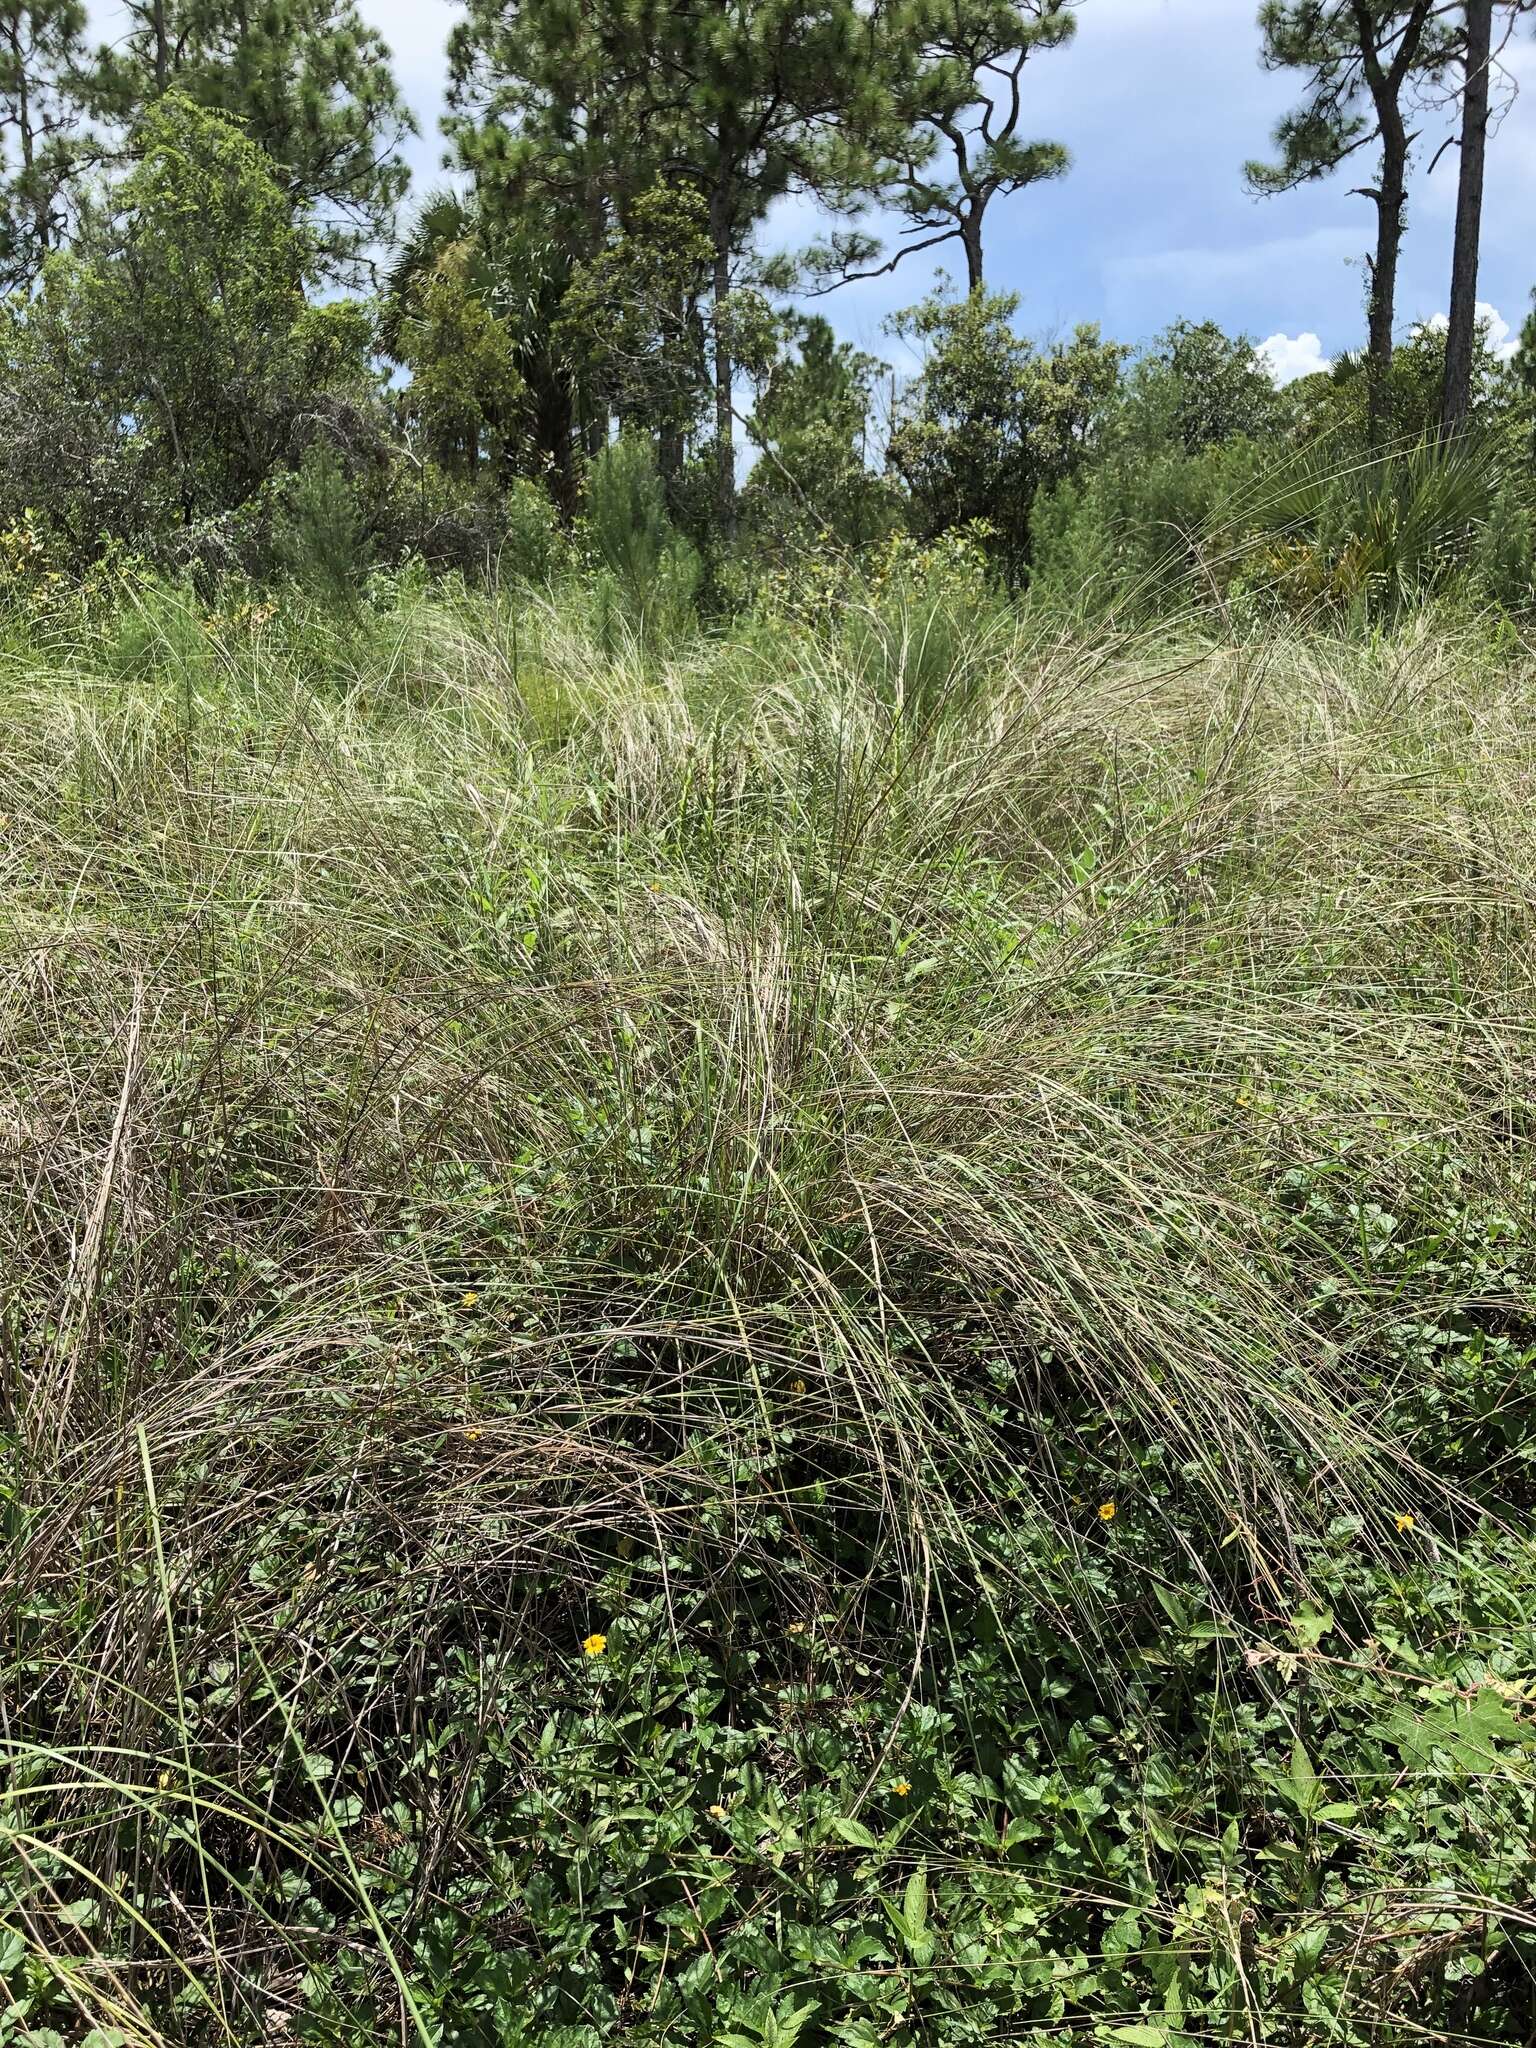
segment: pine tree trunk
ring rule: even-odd
[[[1394,338],[1396,289],[1406,209],[1407,140],[1401,117],[1395,113],[1383,125],[1383,149],[1380,184],[1375,196],[1378,214],[1377,247],[1370,266],[1369,335],[1366,369],[1368,401],[1368,434],[1370,446],[1378,451],[1387,440],[1392,423],[1391,378]]]
[[[733,423],[734,366],[729,337],[730,253],[730,225],[720,198],[711,203],[711,230],[714,248],[712,291],[715,327],[714,358],[717,517],[723,539],[734,540],[736,530],[736,490]]]
[[[985,201],[978,197],[973,197],[961,221],[961,238],[967,265],[968,294],[974,298],[984,289],[984,268],[982,230]]]
[[[1467,0],[1465,78],[1460,174],[1441,415],[1441,434],[1452,435],[1466,424],[1471,408],[1471,383],[1477,331],[1476,310],[1489,105],[1494,0]]]
[[[170,72],[169,55],[169,41],[166,14],[165,0],[154,0],[152,12],[152,30],[154,45],[154,68],[155,88],[157,96],[163,97],[168,89]]]
[[[50,208],[33,180],[35,157],[27,65],[21,46],[17,17],[13,11],[7,35],[11,50],[15,82],[14,124],[17,132],[23,169],[23,184],[32,205],[36,248],[33,253],[33,263],[40,263],[49,250],[51,242]]]

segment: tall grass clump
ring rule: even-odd
[[[970,640],[933,591],[896,573],[817,622],[617,641],[573,604],[415,589],[345,625],[305,602],[207,613],[195,659],[177,606],[4,648],[0,791],[0,1241],[5,1635],[0,1960],[21,2041],[844,2042],[1522,2039],[1532,1970],[1533,1370],[1530,1130],[1536,680],[1527,657],[1425,618],[1373,637],[1070,634],[1044,616],[992,610]]]

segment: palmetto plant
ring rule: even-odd
[[[494,432],[527,441],[535,463],[542,461],[547,481],[568,513],[574,508],[578,396],[573,369],[558,338],[557,321],[570,266],[555,237],[494,219],[475,202],[447,189],[424,198],[386,276],[381,302],[380,341],[385,354],[412,365],[418,380],[455,366],[432,361],[433,336],[428,314],[433,287],[463,294],[479,308],[501,336],[518,391],[510,406],[488,406],[485,424]]]

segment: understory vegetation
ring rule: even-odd
[[[1207,2048],[1536,2048],[1536,319],[1483,202],[1519,207],[1507,116],[1536,0],[1262,0],[1251,53],[1293,91],[1247,187],[1275,204],[1276,239],[1228,266],[1230,222],[1196,228],[1233,8],[1089,8],[1038,0],[458,0],[441,25],[443,188],[405,204],[412,117],[368,0],[21,0],[0,6],[0,2048]],[[1279,228],[1284,195],[1338,175],[1375,216],[1358,353],[1316,279],[1259,275],[1337,238]],[[1117,136],[1096,204],[1115,259],[1057,277],[1032,217],[1072,166],[1060,132]],[[1450,228],[1443,160],[1459,166],[1445,299],[1409,295],[1404,235]],[[1027,331],[1098,274],[1132,330]],[[1211,312],[1329,331],[1228,333]],[[1162,330],[1172,277],[1202,299]]]
[[[0,663],[0,1119],[5,1667],[0,1688],[0,2040],[97,2048],[165,2042],[845,2044],[1526,2041],[1536,1960],[1536,1252],[1530,1223],[1536,670],[1518,627],[1452,608],[1369,629],[1208,619],[1132,631],[1012,605],[958,552],[895,548],[833,589],[786,589],[707,636],[616,605],[624,562],[545,590],[378,575],[349,602],[129,581],[13,611]]]

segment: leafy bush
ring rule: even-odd
[[[893,331],[919,342],[926,350],[923,371],[907,394],[891,434],[887,462],[907,490],[914,529],[924,539],[985,521],[991,551],[1006,574],[1017,580],[1029,564],[1030,512],[1038,493],[1076,474],[1093,454],[1116,397],[1125,348],[1102,341],[1096,327],[1079,327],[1072,340],[1040,353],[1012,327],[1016,296],[980,293],[955,303],[938,294],[893,323]]]
[[[1118,454],[1102,462],[1082,481],[1064,483],[1037,500],[1030,519],[1034,560],[1030,588],[1039,599],[1089,615],[1144,617],[1208,604],[1226,585],[1245,552],[1244,542],[1264,498],[1264,477],[1276,458],[1256,443],[1239,439],[1189,452],[1171,447]]]

